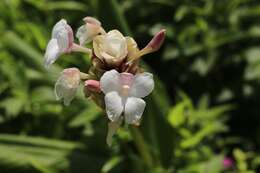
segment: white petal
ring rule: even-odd
[[[77,88],[69,88],[63,83],[62,79],[58,79],[55,85],[55,91],[56,99],[58,100],[63,99],[64,105],[68,106],[75,96],[76,94]]]
[[[138,98],[142,98],[150,94],[152,91],[154,87],[154,83],[153,76],[151,73],[144,72],[136,75],[130,92],[129,96],[138,97]]]
[[[109,119],[113,122],[118,120],[123,111],[123,104],[122,99],[117,92],[113,91],[114,92],[110,92],[105,95],[105,99],[106,111],[107,114]]]
[[[131,97],[130,97],[126,99],[124,114],[125,118],[125,122],[128,124],[130,124],[139,125],[141,117],[144,111],[146,105],[145,101],[139,98]]]
[[[61,31],[57,38],[58,45],[61,52],[65,52],[69,47],[69,41],[68,32],[66,30],[62,30],[64,31]]]
[[[56,60],[60,54],[58,44],[56,39],[51,39],[48,44],[46,50],[44,57],[44,66],[47,68],[56,61]]]
[[[110,145],[111,147],[112,142],[112,138],[114,134],[115,134],[117,130],[120,126],[122,122],[122,118],[123,119],[121,115],[118,121],[110,122],[108,124],[108,131],[106,141],[109,147]]]
[[[101,78],[100,81],[100,85],[101,89],[105,94],[112,91],[119,91],[121,86],[120,83],[120,74],[115,70],[111,70],[106,72],[105,72]]]
[[[64,69],[57,81],[55,85],[55,93],[56,97],[58,100],[63,99],[65,105],[69,105],[73,98],[75,97],[78,86],[79,88],[80,80],[80,71],[76,68],[67,68],[69,69]]]
[[[66,20],[64,19],[62,19],[54,25],[52,32],[52,38],[57,38],[59,34],[60,31],[65,29],[67,24]]]
[[[64,52],[69,48],[70,42],[71,41],[69,37],[72,33],[70,35],[69,32],[73,32],[69,29],[71,27],[67,24],[66,20],[63,19],[61,20],[57,23],[56,24],[53,28],[52,33],[52,38],[58,39],[57,40],[57,41],[60,52]]]
[[[78,38],[80,45],[84,45],[86,42],[87,38],[86,31],[87,33],[86,28],[86,27],[84,24],[83,26],[79,27],[77,31],[76,36]]]

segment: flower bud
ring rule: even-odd
[[[139,51],[134,51],[137,52],[128,57],[128,63],[132,63],[134,61],[138,59],[142,56],[146,54],[147,54],[157,51],[161,46],[164,41],[165,37],[166,31],[167,30],[163,29],[161,30],[157,33],[156,33],[152,39],[146,46],[146,47]],[[136,48],[135,50],[137,50]]]
[[[155,34],[151,41],[147,44],[146,48],[143,49],[150,48],[151,48],[152,52],[157,51],[161,46],[164,41],[165,37],[166,31],[167,30],[163,29],[161,30],[157,33]],[[150,51],[149,53],[151,53]]]
[[[86,80],[84,85],[87,90],[94,92],[100,93],[101,91],[100,86],[100,82],[96,80]]]

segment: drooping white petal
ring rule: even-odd
[[[105,100],[106,112],[107,114],[109,119],[113,122],[118,120],[121,115],[123,111],[123,101],[122,99],[117,92],[113,91],[108,93],[105,96]]]
[[[150,94],[152,91],[154,87],[154,83],[153,76],[151,73],[144,72],[136,75],[132,86],[130,92],[129,96],[137,97],[138,98],[142,98]]]
[[[140,120],[143,113],[146,105],[145,101],[139,98],[132,97],[128,97],[125,104],[124,114],[125,118],[125,122],[128,124],[140,125]]]
[[[44,57],[44,66],[47,68],[56,61],[56,60],[60,54],[58,44],[56,39],[51,39],[48,44],[46,50]]]
[[[61,83],[57,81],[55,85],[55,91],[56,99],[58,100],[63,99],[64,105],[68,106],[75,96],[76,94],[77,88],[68,88]]]
[[[119,91],[121,86],[120,83],[120,74],[115,70],[111,70],[106,72],[105,72],[101,78],[100,81],[100,85],[101,89],[105,94],[112,91]]]
[[[80,80],[80,71],[76,68],[74,68],[64,69],[57,81],[55,85],[55,93],[56,97],[58,100],[63,99],[65,105],[69,105],[72,100],[75,96],[78,86],[79,88]]]
[[[110,146],[112,145],[112,138],[114,134],[115,134],[117,130],[120,126],[122,122],[123,118],[122,116],[117,120],[119,121],[109,122],[108,125],[108,131],[106,141],[109,147]]]

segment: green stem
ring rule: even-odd
[[[90,79],[90,75],[82,72],[80,72],[80,79],[82,80],[86,80]]]
[[[145,163],[148,168],[152,168],[153,164],[153,160],[148,148],[147,144],[146,144],[142,134],[141,134],[139,129],[135,127],[131,127],[131,129],[130,130],[134,140],[134,142],[139,152]]]

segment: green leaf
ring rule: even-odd
[[[193,136],[186,139],[182,140],[181,144],[180,144],[182,148],[187,149],[185,148],[190,148],[194,147],[200,143],[204,138],[208,136],[212,136],[216,133],[222,132],[226,130],[226,128],[223,124],[216,122],[212,122],[208,124],[200,130],[197,133],[193,134]]]
[[[106,162],[103,166],[101,170],[101,173],[107,173],[109,172],[115,167],[122,161],[122,157],[116,156],[113,157]]]
[[[185,100],[177,104],[173,107],[170,110],[168,114],[168,120],[170,124],[174,127],[178,127],[182,125],[185,121],[187,116],[187,112],[192,108],[190,100]]]
[[[53,140],[44,138],[13,135],[0,134],[0,160],[1,170],[10,170],[14,171],[19,170],[26,172],[32,171],[32,168],[40,172],[47,173],[63,172],[63,170],[71,170],[71,172],[79,172],[83,170],[87,170],[91,172],[97,172],[101,166],[103,162],[103,158],[94,157],[88,154],[88,155],[84,153],[82,145],[78,143],[58,140]]]
[[[14,97],[12,98],[8,98],[2,101],[1,100],[0,107],[1,107],[5,109],[7,115],[14,117],[18,115],[23,109],[24,103],[25,105],[25,100],[22,99],[18,97]]]

